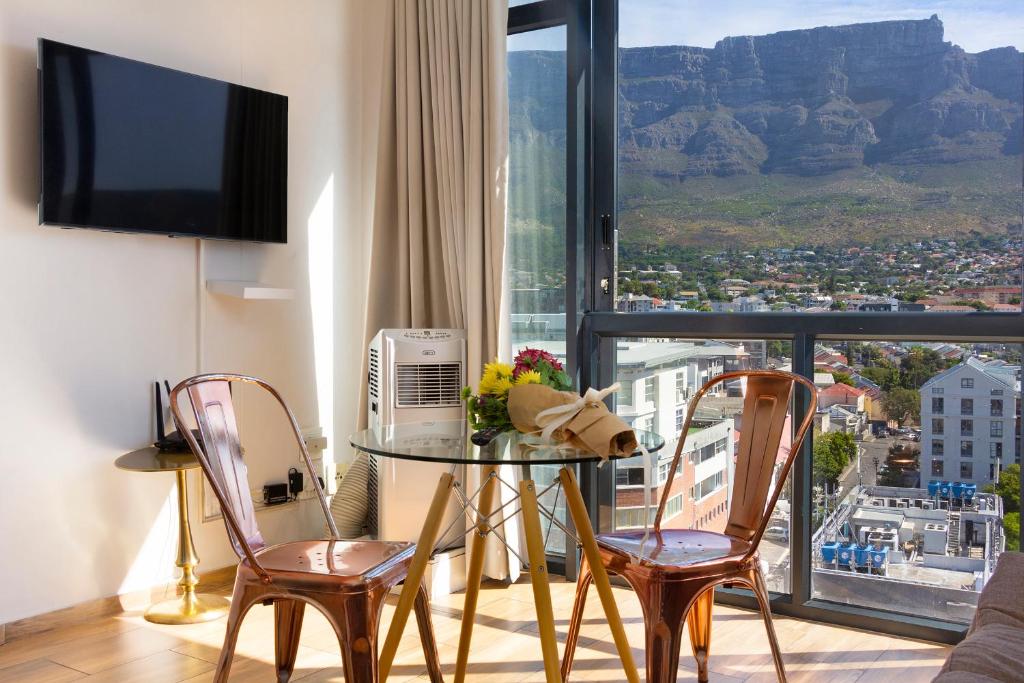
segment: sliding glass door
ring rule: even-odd
[[[510,314],[509,325],[513,356],[524,348],[545,349],[565,364],[571,361],[567,353],[567,287],[573,286],[567,277],[566,178],[566,58],[567,35],[563,4],[512,2],[507,43],[509,107],[509,173],[506,245],[506,282]],[[566,536],[555,528],[546,534],[546,546],[556,565],[564,566]],[[541,498],[540,503],[554,510],[559,521],[566,522],[565,501],[553,490]],[[532,477],[546,486],[557,478],[558,466],[532,466]]]
[[[701,383],[730,368],[775,367],[812,377],[820,392],[815,406],[798,396],[797,411],[815,411],[815,433],[800,455],[762,548],[779,612],[907,635],[952,641],[961,636],[979,590],[1005,550],[1020,546],[1019,501],[1005,482],[1019,482],[1022,258],[1024,233],[1022,8],[946,2],[937,16],[909,2],[850,7],[827,3],[663,2],[659,0],[544,0],[510,8],[510,85],[512,125],[509,255],[516,343],[542,344],[561,352],[583,387],[621,382],[615,409],[630,423],[684,442],[683,470],[669,496],[669,525],[720,529],[728,505],[730,449],[740,421],[726,395],[693,434],[681,435],[679,418]],[[643,486],[661,496],[665,457],[646,476],[636,460],[579,472],[594,522],[606,531],[644,525]],[[742,591],[721,591],[721,600],[750,605]]]

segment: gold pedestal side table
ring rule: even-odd
[[[114,465],[120,469],[135,472],[175,472],[176,478],[179,529],[177,566],[183,571],[178,585],[182,593],[178,598],[160,602],[148,607],[144,619],[154,623],[172,625],[190,624],[212,621],[226,615],[230,606],[229,600],[219,596],[197,593],[199,578],[195,570],[199,562],[191,534],[188,512],[187,471],[200,466],[192,451],[164,452],[152,446],[127,453],[117,458]]]

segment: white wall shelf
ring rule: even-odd
[[[260,282],[235,280],[206,280],[206,286],[208,291],[212,293],[247,300],[290,300],[294,298],[294,289],[277,287]]]

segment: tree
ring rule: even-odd
[[[900,361],[901,379],[901,386],[910,389],[919,389],[928,379],[946,369],[951,365],[934,350],[921,347],[915,347]]]
[[[878,472],[876,483],[880,486],[902,487],[904,483],[903,471],[886,466]]]
[[[813,477],[815,482],[821,484],[827,484],[831,486],[835,486],[846,464],[839,459],[834,451],[822,444],[816,443],[813,450]]]
[[[879,473],[877,484],[885,486],[915,486],[918,479],[920,449],[904,444],[895,444],[889,448],[884,468]]]
[[[842,372],[832,372],[831,374],[833,379],[836,384],[844,384],[850,386],[855,386],[852,376],[848,373]]]
[[[1005,513],[1003,522],[1004,534],[1006,541],[1006,550],[1016,551],[1020,551],[1020,512]]]
[[[998,484],[990,484],[983,487],[985,492],[997,494],[1003,499],[1004,513],[1019,512],[1021,503],[1020,492],[1020,465],[1015,463],[1008,466],[1000,472]]]
[[[769,340],[767,343],[766,352],[769,357],[774,358],[781,358],[788,354],[786,347],[787,343],[779,340]]]
[[[885,365],[873,366],[863,368],[859,373],[864,377],[878,385],[883,389],[887,391],[895,387],[899,384],[899,373],[897,369],[891,365],[886,363]]]
[[[824,483],[830,486],[837,485],[839,477],[845,468],[857,455],[857,447],[852,435],[840,432],[832,432],[815,435],[814,442],[812,466],[814,482],[820,484]]]
[[[955,300],[952,305],[968,306],[980,311],[984,311],[991,310],[991,307],[979,300]]]
[[[887,392],[882,399],[882,408],[888,418],[897,421],[900,426],[909,421],[918,422],[920,418],[920,396],[918,390],[899,387],[895,387]]]

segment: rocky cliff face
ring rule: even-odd
[[[729,175],[777,172],[810,176],[878,162],[899,164],[946,163],[1020,153],[1024,56],[1014,48],[999,48],[972,55],[943,40],[943,25],[936,16],[922,21],[895,21],[782,32],[764,36],[724,38],[712,49],[677,46],[621,49],[619,65],[619,143],[622,160],[641,164],[657,176]],[[549,69],[551,56],[535,59]]]

